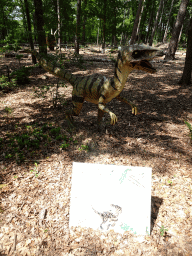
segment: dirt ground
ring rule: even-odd
[[[140,111],[138,115],[132,116],[130,107],[114,99],[107,107],[117,115],[118,123],[111,127],[107,114],[100,134],[97,129],[97,105],[85,102],[79,117],[75,117],[76,129],[70,133],[65,118],[65,110],[72,107],[71,98],[72,87],[66,81],[64,87],[59,86],[59,97],[57,107],[52,107],[58,79],[39,67],[32,69],[30,77],[30,83],[5,93],[0,90],[0,136],[1,140],[0,155],[0,192],[1,196],[0,209],[0,255],[112,255],[180,255],[192,255],[192,146],[189,134],[189,130],[185,124],[184,120],[192,124],[192,87],[186,87],[178,85],[183,70],[185,58],[184,51],[178,51],[174,61],[164,62],[162,57],[154,59],[153,64],[158,72],[154,74],[149,74],[139,71],[135,71],[129,76],[122,95],[136,104]],[[123,235],[110,232],[102,233],[98,230],[85,229],[78,227],[69,230],[70,198],[72,162],[79,162],[152,167],[152,175],[151,236],[139,237],[127,231]],[[113,77],[114,63],[106,62],[85,61],[78,67],[69,67],[73,73],[83,75],[92,74],[96,72]],[[32,149],[24,145],[22,153],[12,150],[13,145],[19,144],[19,137],[29,134],[32,141],[36,133],[40,133],[38,148]],[[21,65],[16,58],[6,58],[1,54],[0,63],[0,69],[6,74],[5,64],[12,70],[24,65],[31,65],[31,57],[21,59]],[[96,47],[91,46],[81,50],[80,54],[87,57],[116,57],[117,53],[108,53],[103,56]],[[64,49],[63,53],[68,54],[71,49]],[[6,112],[6,106],[11,112]],[[42,132],[48,137],[43,137]]]

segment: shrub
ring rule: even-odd
[[[191,140],[192,140],[192,126],[189,122],[185,121],[184,121],[186,125],[189,129],[190,133],[189,135]]]
[[[30,81],[28,76],[30,75],[29,70],[32,68],[30,67],[23,67],[11,73],[11,77],[12,75],[16,80],[18,85],[21,85],[28,84]]]
[[[12,90],[13,88],[17,86],[16,81],[16,79],[12,78],[14,79],[10,79],[10,82],[8,78],[9,77],[7,77],[3,75],[0,77],[0,90],[7,91]]]

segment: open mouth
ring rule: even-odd
[[[156,71],[156,69],[152,66],[150,62],[146,60],[140,60],[142,61],[135,62],[131,62],[132,67],[136,68],[134,69],[142,70],[149,73],[155,73]]]
[[[142,60],[142,62],[141,60],[139,64],[143,69],[144,70],[151,73],[155,73],[156,71],[156,69],[152,66],[150,62],[146,60]]]

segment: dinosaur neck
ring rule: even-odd
[[[45,70],[57,77],[62,79],[66,79],[68,81],[73,85],[74,85],[74,82],[80,77],[75,75],[74,75],[70,72],[60,67],[56,66],[52,60],[47,59],[42,56],[37,52],[36,51],[32,51],[32,52],[37,58],[40,64],[44,69]]]
[[[121,55],[121,53],[119,53],[115,66],[114,78],[114,82],[116,90],[120,92],[122,91],[124,87],[128,77],[132,70],[131,64],[130,67],[127,63],[125,64]]]

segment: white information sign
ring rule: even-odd
[[[69,227],[75,226],[88,227],[105,231],[112,229],[116,232],[122,233],[125,231],[131,231],[138,235],[150,235],[151,207],[151,182],[152,168],[141,167],[123,166],[97,164],[81,163],[74,162],[73,167],[72,180]]]

